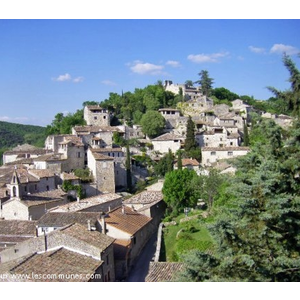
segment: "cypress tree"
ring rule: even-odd
[[[181,151],[178,151],[178,157],[177,166],[178,170],[181,170],[182,168],[182,156]]]
[[[249,146],[249,138],[248,127],[246,122],[244,119],[244,146]]]
[[[185,143],[185,151],[187,152],[196,148],[195,133],[195,126],[193,121],[191,118],[191,116],[190,115],[187,123],[187,127]]]

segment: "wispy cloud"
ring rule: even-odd
[[[74,84],[75,83],[79,83],[84,81],[84,77],[80,76],[73,79]]]
[[[131,64],[129,64],[131,71],[135,73],[143,75],[147,74],[150,75],[154,75],[163,74],[163,72],[164,66],[160,65],[157,65],[149,63],[144,63],[140,61],[136,61]]]
[[[55,81],[63,82],[66,81],[70,81],[71,79],[71,75],[68,73],[66,73],[62,75],[57,76],[59,77],[51,78]]]
[[[281,44],[275,44],[271,47],[270,52],[271,53],[279,54],[286,53],[288,55],[292,55],[296,54],[300,52],[300,50],[293,46]]]
[[[166,65],[168,65],[172,67],[177,68],[181,66],[179,62],[177,61],[170,60],[166,62]]]
[[[109,86],[114,86],[118,85],[114,82],[110,80],[104,80],[100,82],[103,84]]]
[[[13,122],[13,123],[24,122],[26,123],[27,122],[30,120],[28,117],[12,117],[4,116],[0,116],[0,121]]]
[[[265,48],[252,46],[250,46],[248,47],[251,52],[258,54],[262,54],[266,52]]]
[[[84,77],[80,76],[76,77],[77,78],[72,78],[72,76],[68,73],[64,73],[66,74],[60,75],[57,77],[52,78],[53,82],[54,81],[60,82],[71,81],[75,83],[79,83],[84,81]]]
[[[195,54],[197,55],[192,54],[188,55],[187,59],[195,63],[206,63],[206,62],[210,63],[214,63],[219,62],[220,59],[229,55],[229,53],[227,52],[218,52],[220,53],[204,54]]]

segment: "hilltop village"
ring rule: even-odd
[[[126,193],[129,181],[134,186],[141,182],[149,182],[149,170],[134,157],[146,155],[157,162],[170,151],[175,155],[185,144],[188,119],[192,119],[195,126],[195,142],[201,150],[201,161],[190,158],[182,158],[182,168],[194,169],[199,174],[203,174],[213,167],[224,173],[235,172],[228,159],[248,154],[250,148],[244,145],[244,127],[250,128],[253,107],[238,99],[232,101],[232,107],[225,104],[214,105],[213,100],[203,94],[200,88],[166,81],[164,85],[165,90],[178,94],[181,90],[186,101],[181,103],[175,108],[160,108],[159,113],[165,118],[165,128],[162,134],[152,139],[145,135],[139,125],[130,126],[126,124],[111,126],[112,112],[98,105],[88,105],[84,107],[84,118],[86,125],[72,127],[72,134],[54,135],[47,136],[43,150],[26,144],[3,153],[3,165],[0,170],[0,272],[2,281],[116,281],[126,280],[128,274],[150,237],[155,234],[164,215],[165,206],[162,193],[163,179],[134,194]],[[271,118],[279,125],[285,128],[291,124],[293,118],[283,115],[273,115],[263,112],[258,112],[262,117]],[[134,138],[139,143],[128,148],[114,144],[115,136],[128,140]],[[76,175],[73,170],[89,170],[84,178]],[[126,166],[130,156],[130,173]],[[42,277],[46,269],[48,277]],[[173,167],[177,167],[176,160]]]

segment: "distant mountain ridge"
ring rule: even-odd
[[[2,121],[0,121],[0,164],[2,164],[2,153],[18,145],[24,144],[26,143],[38,147],[44,147],[44,143],[46,138],[46,127],[39,126],[33,125],[28,125],[13,123]]]

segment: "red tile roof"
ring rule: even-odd
[[[128,207],[124,206],[123,208],[121,207],[114,210],[109,213],[105,220],[107,224],[127,233],[133,235],[149,223],[152,219],[135,211],[134,211]],[[123,210],[124,208],[124,213],[122,212]]]

